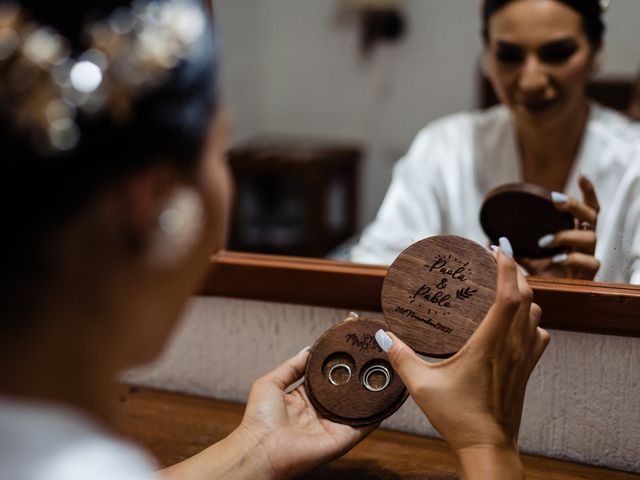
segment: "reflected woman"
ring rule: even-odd
[[[567,247],[568,253],[543,260],[518,259],[529,272],[537,275],[640,283],[640,131],[637,126],[620,114],[589,101],[585,93],[587,82],[599,63],[605,27],[603,21],[604,6],[599,0],[485,0],[482,10],[484,50],[483,68],[502,104],[486,111],[453,115],[428,125],[416,138],[408,153],[395,167],[392,182],[377,216],[352,251],[352,260],[367,263],[390,263],[400,251],[418,239],[437,234],[459,234],[485,245],[487,239],[479,223],[479,210],[485,194],[501,184],[516,182],[534,183],[552,191],[556,207],[573,215],[581,228],[543,236],[538,242],[541,247]]]

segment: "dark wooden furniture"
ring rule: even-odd
[[[358,186],[358,174],[361,152],[358,146],[327,141],[303,139],[265,138],[245,142],[229,151],[229,162],[236,182],[236,195],[229,248],[236,250],[261,253],[323,257],[344,241],[356,234]]]
[[[151,451],[162,466],[168,466],[187,458],[225,437],[239,425],[244,409],[242,405],[176,393],[134,387],[124,388],[118,402],[118,427],[122,433]],[[344,479],[377,480],[453,480],[457,478],[454,459],[445,443],[440,440],[383,430],[378,430],[345,456],[301,477],[305,479],[339,480]],[[528,480],[626,480],[637,479],[638,475],[528,455],[522,456]]]

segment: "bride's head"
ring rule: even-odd
[[[118,368],[151,359],[159,350],[189,297],[197,288],[206,268],[208,256],[223,244],[229,190],[224,155],[227,128],[217,106],[215,40],[211,23],[202,6],[194,0],[119,1],[107,0],[88,2],[27,0],[2,6],[0,18],[0,164],[3,171],[0,197],[3,213],[0,336],[15,344],[21,339],[54,341],[52,332],[64,332],[70,343],[84,342],[89,350],[102,344]],[[64,334],[58,342],[64,348]]]

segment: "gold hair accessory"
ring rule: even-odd
[[[171,69],[192,54],[194,46],[205,30],[206,20],[197,3],[186,0],[138,0],[130,7],[119,7],[105,19],[84,26],[87,49],[77,57],[72,57],[68,40],[50,27],[31,22],[24,11],[16,4],[3,4],[0,8],[0,110],[11,117],[19,128],[28,131],[35,145],[43,154],[69,151],[79,143],[81,133],[75,118],[78,112],[95,113],[107,111],[116,119],[126,119],[135,98],[146,91],[162,83]]]

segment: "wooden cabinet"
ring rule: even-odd
[[[236,185],[236,192],[231,229],[229,249],[249,252],[322,257],[356,233],[358,186],[358,173],[362,150],[356,145],[317,140],[282,138],[261,138],[244,143],[229,151],[229,161]]]

